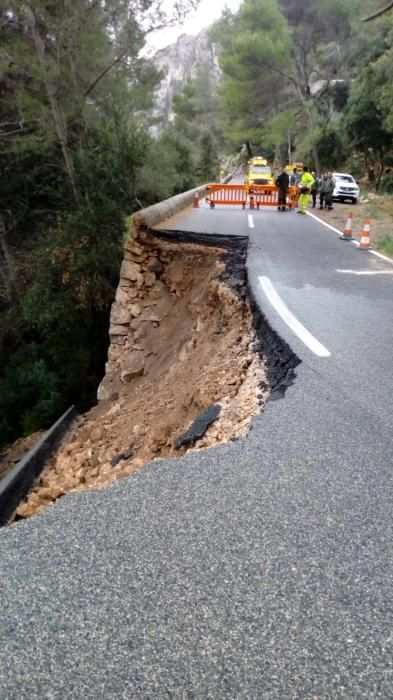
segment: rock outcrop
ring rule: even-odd
[[[185,35],[180,36],[176,43],[158,51],[154,57],[155,66],[164,72],[164,77],[155,96],[155,103],[154,116],[160,120],[160,125],[155,129],[158,131],[171,121],[174,115],[172,102],[174,93],[181,91],[189,80],[195,77],[198,69],[203,64],[207,64],[210,70],[210,77],[213,84],[218,84],[221,74],[216,50],[209,37],[208,30],[204,30],[195,36]]]

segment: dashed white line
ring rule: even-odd
[[[264,292],[272,306],[288,326],[313,353],[319,357],[329,357],[331,354],[297,319],[288,308],[275,289],[270,279],[265,276],[260,276],[259,282]]]
[[[254,223],[253,216],[249,214],[248,217],[248,224],[249,228],[254,228]]]
[[[339,230],[326,222],[315,215],[308,211],[305,213],[310,217],[314,219],[327,228],[331,230],[337,234],[341,237],[343,232]],[[367,249],[367,253],[368,252],[377,257],[393,265],[393,260],[390,258],[376,251],[371,249]],[[359,242],[355,240],[350,241],[356,246],[359,247]]]

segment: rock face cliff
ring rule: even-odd
[[[201,66],[207,64],[211,72],[212,83],[218,84],[220,76],[220,70],[216,50],[209,37],[208,30],[204,30],[195,36],[185,35],[180,36],[176,43],[158,51],[154,57],[155,66],[164,72],[164,77],[159,88],[156,93],[154,116],[162,121],[157,130],[163,127],[173,119],[172,99],[174,94],[182,90],[187,82],[194,77]]]

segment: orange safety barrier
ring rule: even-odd
[[[209,203],[212,209],[217,204],[226,204],[230,205],[239,204],[245,209],[248,199],[248,186],[240,184],[209,184],[206,188],[206,202]]]
[[[248,204],[250,209],[259,208],[262,206],[278,206],[278,188],[274,185],[253,185],[219,184],[214,183],[207,186],[206,191],[206,201],[212,209],[218,204],[231,205],[241,205],[244,210]],[[288,187],[287,206],[290,209],[297,207],[299,192],[297,187]]]
[[[249,187],[249,197],[254,200],[254,207],[258,209],[262,206],[278,206],[278,188],[274,185],[256,185]],[[297,187],[290,186],[288,189],[286,205],[289,209],[296,208],[298,203],[299,191]]]

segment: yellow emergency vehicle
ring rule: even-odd
[[[285,169],[288,174],[290,175],[292,174],[294,169],[298,170],[296,171],[299,176],[303,171],[303,162],[297,161],[299,162],[295,162],[286,165]]]
[[[267,162],[267,160],[261,157],[254,157],[248,161],[248,170],[247,174],[245,178],[245,184],[250,185],[256,184],[257,185],[269,185],[274,184],[274,180],[271,169]]]

